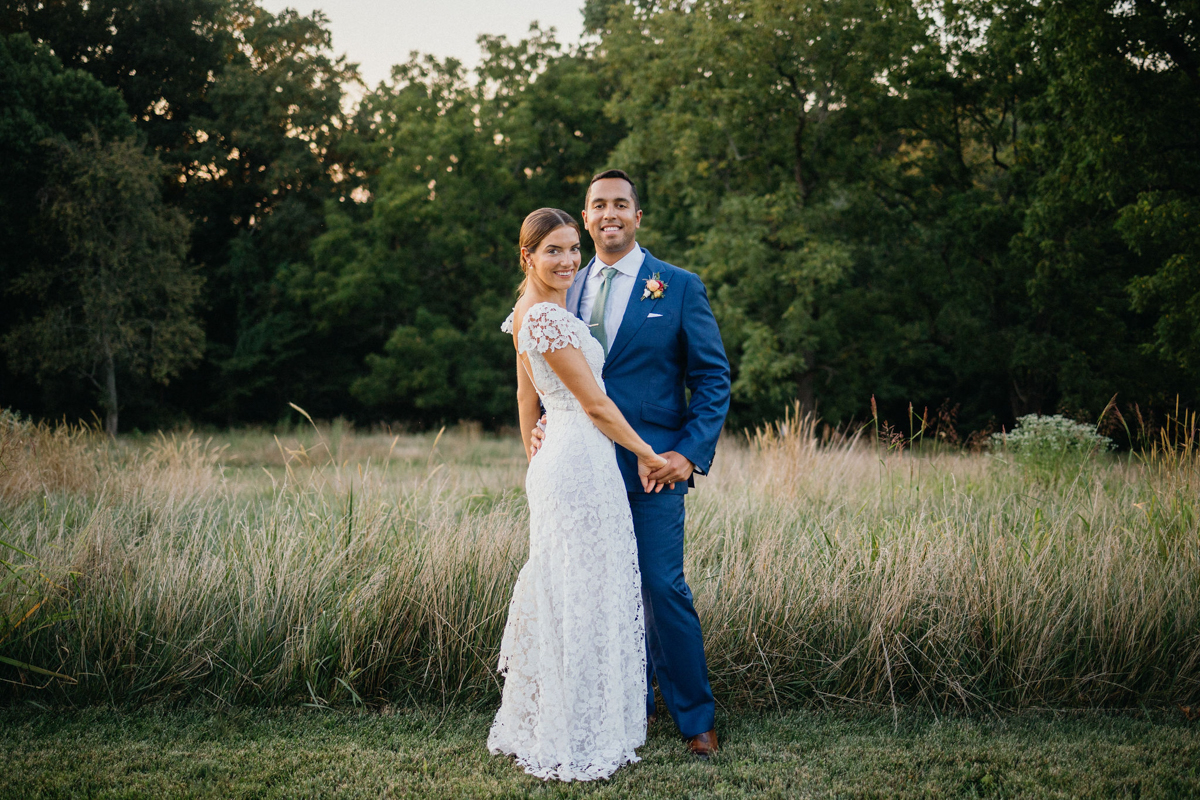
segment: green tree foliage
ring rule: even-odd
[[[350,379],[327,342],[314,334],[302,308],[291,302],[276,277],[294,261],[307,258],[310,241],[324,229],[324,202],[338,193],[337,182],[344,172],[336,154],[344,86],[358,80],[353,66],[332,55],[328,25],[319,12],[306,18],[290,10],[274,16],[247,0],[215,0],[92,2],[54,0],[44,3],[0,2],[0,30],[25,30],[73,66],[88,72],[123,95],[139,131],[168,166],[164,197],[192,221],[191,257],[205,273],[204,324],[210,335],[205,361],[154,402],[172,401],[190,413],[226,420],[276,418],[289,400],[304,403],[319,413],[337,413],[346,402]]]
[[[40,314],[10,331],[3,343],[15,368],[44,375],[74,368],[87,376],[101,394],[108,432],[115,437],[118,427],[118,371],[146,375],[163,384],[200,356],[203,333],[192,313],[201,281],[186,260],[188,225],[180,211],[165,206],[161,199],[161,164],[132,138],[105,143],[94,135],[85,136],[81,144],[58,143],[43,198],[44,210],[40,217],[40,234],[62,246],[59,260],[36,265],[15,282],[15,289],[37,300]]]
[[[930,22],[908,3],[782,3],[765,0],[607,6],[601,27],[609,72],[620,88],[609,109],[627,119],[631,132],[616,155],[646,179],[649,235],[672,258],[700,269],[710,286],[735,372],[734,422],[747,423],[776,416],[786,398],[797,398],[836,421],[861,411],[871,393],[892,404],[954,396],[972,402],[975,417],[989,415],[997,381],[979,381],[979,363],[995,363],[995,323],[1011,291],[996,260],[1019,225],[1004,196],[1012,190],[1004,159],[1012,148],[1005,104],[980,75],[985,67],[955,56],[932,35]]]
[[[190,117],[206,106],[206,90],[213,84],[232,44],[228,19],[240,5],[224,0],[123,0],[119,2],[95,2],[80,0],[0,0],[0,30],[26,32],[36,41],[48,44],[68,68],[87,71],[102,83],[118,90],[152,147],[168,152],[168,163],[175,164],[175,153],[186,146]]]
[[[188,254],[206,279],[199,305],[208,344],[202,361],[163,390],[130,380],[121,404],[142,420],[158,409],[224,421],[277,419],[290,400],[321,416],[387,417],[426,426],[467,417],[501,425],[512,418],[513,353],[497,327],[511,306],[519,221],[540,205],[578,211],[588,176],[603,167],[623,166],[637,177],[646,212],[641,243],[705,277],[734,367],[734,426],[775,418],[795,399],[835,423],[863,417],[872,395],[893,421],[908,408],[960,403],[959,424],[974,429],[1035,413],[1099,413],[1113,394],[1146,405],[1200,402],[1200,88],[1196,1],[929,0],[586,0],[587,43],[567,48],[536,27],[518,44],[485,35],[479,69],[416,54],[353,105],[344,92],[359,81],[354,66],[335,56],[324,17],[267,13],[249,0],[0,1],[0,152],[12,166],[0,175],[1,293],[39,264],[61,264],[62,243],[36,235],[38,200],[49,187],[49,155],[94,129],[101,144],[137,134],[165,165],[162,197],[192,223]],[[61,412],[16,381],[4,380],[2,402]],[[0,336],[49,309],[27,295],[0,324]],[[62,383],[44,394],[64,397],[79,388]]]
[[[332,55],[329,30],[321,16],[303,17],[290,10],[274,16],[250,5],[230,17],[231,48],[221,73],[206,95],[208,111],[193,118],[187,169],[179,178],[183,186],[182,204],[195,220],[194,257],[206,264],[210,287],[207,298],[208,362],[199,377],[206,383],[204,410],[225,419],[272,419],[292,400],[319,414],[335,415],[345,400],[348,380],[338,363],[340,350],[316,334],[302,307],[291,300],[285,285],[296,263],[308,261],[310,244],[325,228],[325,203],[344,194],[346,171],[336,149],[345,124],[341,106],[345,85],[357,82],[355,67]]]
[[[937,407],[948,397],[963,403],[963,419],[970,427],[1062,406],[1098,413],[1114,392],[1142,400],[1161,400],[1187,385],[1161,359],[1194,341],[1185,301],[1159,321],[1157,345],[1151,345],[1153,319],[1142,313],[1195,293],[1189,234],[1171,227],[1176,252],[1162,255],[1165,219],[1186,221],[1182,207],[1164,205],[1158,215],[1121,208],[1178,165],[1174,198],[1195,188],[1195,84],[1186,76],[1196,41],[1188,14],[1157,3],[1080,7],[1059,3],[783,3],[772,0],[693,2],[591,2],[586,18],[603,40],[604,65],[618,89],[608,108],[631,129],[615,156],[646,181],[648,241],[707,278],[735,372],[733,422],[749,423],[778,415],[781,399],[796,398],[834,421],[860,414],[873,393],[894,418],[908,402]],[[1182,91],[1185,103],[1163,102]]]
[[[44,45],[35,44],[26,33],[0,34],[0,253],[0,339],[30,316],[29,299],[14,293],[14,283],[27,273],[32,263],[56,258],[57,245],[38,235],[39,194],[47,182],[59,141],[79,142],[90,130],[105,139],[131,136],[135,131],[119,91],[106,87],[86,72],[64,68],[60,60]],[[7,362],[0,362],[0,386],[5,388],[3,401],[56,412],[64,408],[39,397],[37,387],[4,372]]]
[[[1146,349],[1177,365],[1194,385],[1200,385],[1200,201],[1183,193],[1148,191],[1139,194],[1137,202],[1122,208],[1117,226],[1128,244],[1139,254],[1152,257],[1159,266],[1153,274],[1135,277],[1129,286],[1136,310],[1156,313],[1155,339]]]
[[[1092,2],[1050,5],[1039,31],[1049,81],[1036,156],[1043,170],[1025,232],[1038,256],[1037,275],[1031,291],[1034,306],[1057,318],[1054,333],[1068,350],[1063,391],[1074,404],[1094,407],[1115,390],[1169,402],[1180,386],[1191,387],[1185,396],[1194,402],[1200,382],[1200,107],[1200,3],[1147,0],[1119,4]]]
[[[513,291],[519,280],[515,237],[525,214],[542,205],[581,209],[587,181],[623,132],[602,113],[607,89],[586,52],[565,53],[549,34],[534,28],[529,38],[513,45],[501,38],[482,37],[485,57],[473,82],[457,61],[416,58],[394,69],[391,79],[364,98],[342,144],[357,168],[350,199],[330,206],[327,232],[315,243],[312,271],[296,270],[292,290],[309,303],[319,324],[349,344],[369,370],[353,384],[353,393],[376,412],[424,424],[462,418],[508,423],[515,407],[513,348],[497,330],[513,303]]]
[[[20,236],[30,233],[25,226],[35,193],[44,181],[49,151],[47,141],[60,137],[75,141],[93,129],[104,137],[129,136],[134,132],[120,93],[106,87],[83,71],[63,68],[61,61],[45,45],[35,45],[26,33],[0,37],[0,151],[4,164],[0,177],[0,222],[6,242],[19,243]],[[5,254],[5,263],[18,260],[10,249]]]
[[[208,95],[236,46],[232,32],[239,11],[252,8],[249,4],[227,0],[181,0],[165,3],[154,0],[122,0],[118,2],[93,2],[82,0],[50,0],[46,1],[0,0],[0,31],[24,33],[57,56],[71,72],[90,75],[124,101],[123,123],[133,125],[168,168],[164,193],[170,204],[179,205],[184,185],[178,179],[194,168],[194,115],[212,116]]]

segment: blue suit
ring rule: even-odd
[[[702,281],[694,274],[658,260],[643,248],[645,258],[602,370],[606,391],[630,424],[657,453],[674,450],[688,458],[702,475],[709,471],[730,401],[730,369]],[[714,728],[715,705],[709,684],[700,625],[683,572],[684,497],[693,480],[651,495],[641,490],[635,455],[617,446],[617,460],[629,494],[642,576],[648,652],[647,714],[654,712],[652,679],[656,678],[669,712],[685,738],[706,732]],[[567,309],[578,316],[588,268],[580,271],[566,297]],[[641,299],[645,284],[656,272],[667,287],[661,299]]]

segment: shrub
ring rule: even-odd
[[[1115,444],[1111,439],[1098,433],[1094,427],[1071,420],[1059,415],[1045,416],[1033,414],[1018,418],[1018,424],[1011,432],[992,434],[993,445],[1012,455],[1017,462],[1042,477],[1055,478],[1067,467],[1075,468],[1094,455],[1111,450]]]

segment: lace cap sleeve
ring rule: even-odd
[[[510,312],[500,327],[501,331],[507,334],[512,334],[514,322],[514,313]]]
[[[552,303],[539,303],[530,308],[518,336],[519,350],[523,352],[532,349],[541,354],[568,346],[581,348],[580,334],[576,319],[564,309]]]

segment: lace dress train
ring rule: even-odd
[[[646,659],[641,584],[631,513],[611,441],[599,431],[544,359],[544,353],[566,346],[580,347],[602,388],[603,350],[582,322],[557,305],[542,302],[529,308],[518,336],[518,350],[528,355],[533,377],[548,416],[544,446],[531,463],[525,481],[530,513],[529,557],[517,579],[502,640],[499,669],[505,678],[501,705],[488,736],[489,751],[512,755],[531,775],[565,781],[604,779],[623,764],[639,761],[635,751],[645,740]],[[511,315],[502,328],[512,332]]]

